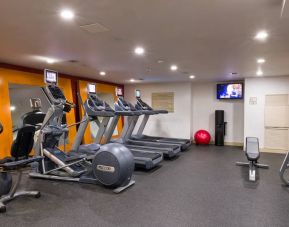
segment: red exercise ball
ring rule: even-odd
[[[199,145],[199,144],[206,145],[210,143],[211,137],[209,132],[205,130],[198,130],[194,135],[194,139],[196,144]]]

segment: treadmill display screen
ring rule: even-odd
[[[123,92],[121,88],[116,88],[116,95],[119,96],[123,96]]]
[[[141,96],[141,91],[139,90],[135,90],[135,94],[136,98],[140,98]]]
[[[51,70],[45,69],[44,72],[44,79],[46,84],[55,84],[55,85],[57,84],[58,76],[58,72]]]
[[[88,88],[87,86],[88,89],[88,93],[91,94],[96,94],[96,85],[94,84],[88,84]]]

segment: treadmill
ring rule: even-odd
[[[191,140],[187,139],[173,138],[159,137],[144,135],[143,132],[146,125],[150,116],[149,112],[145,112],[148,111],[152,111],[156,113],[154,114],[168,114],[168,110],[155,110],[150,106],[146,103],[142,101],[141,97],[141,93],[139,89],[135,91],[136,96],[136,100],[137,102],[135,106],[136,110],[143,110],[145,114],[144,115],[142,122],[137,131],[137,133],[138,134],[132,135],[131,139],[134,140],[148,141],[164,143],[172,144],[181,146],[181,150],[183,151],[187,149],[191,144]]]
[[[71,150],[71,152],[83,154],[86,154],[89,158],[93,159],[96,153],[100,148],[100,144],[105,130],[109,121],[114,115],[114,110],[105,102],[99,99],[96,95],[96,88],[95,84],[88,84],[87,91],[88,89],[88,97],[84,103],[79,93],[78,96],[79,102],[83,109],[84,113],[79,125]],[[98,127],[97,133],[94,142],[90,144],[81,144],[84,137],[85,132],[88,126],[89,122],[95,122]]]
[[[126,146],[131,149],[137,149],[147,151],[161,152],[165,158],[170,158],[175,157],[181,150],[180,146],[171,144],[155,142],[150,141],[132,140],[131,136],[135,126],[135,124],[140,115],[145,114],[155,114],[155,111],[145,110],[138,110],[131,104],[123,99],[122,89],[118,88],[117,87],[116,92],[118,98],[114,106],[116,112],[120,111],[127,115],[121,115],[127,117],[122,131],[121,138],[115,142],[123,143]],[[111,134],[116,126],[117,123],[115,119],[113,126],[108,130],[110,134],[108,134],[108,138],[111,139]]]
[[[82,104],[85,114],[81,124],[78,130],[77,137],[82,138],[84,134],[89,122],[96,122],[99,128],[97,133],[93,144],[84,145],[80,145],[80,143],[73,147],[76,151],[78,148],[78,146],[86,148],[86,146],[93,148],[102,142],[107,143],[111,141],[111,138],[119,120],[120,116],[131,116],[137,113],[118,110],[116,111],[111,108],[107,103],[100,99],[96,94],[96,89],[95,84],[88,84],[88,99],[83,103],[80,96],[79,97],[80,103]],[[153,168],[157,166],[163,159],[162,153],[158,152],[152,150],[128,147],[133,155],[135,164],[136,167],[141,168],[148,170]],[[109,124],[111,118],[112,121],[110,125]],[[79,142],[81,140],[75,139]],[[99,119],[100,116],[103,119]],[[108,128],[108,125],[111,127]]]

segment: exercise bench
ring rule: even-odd
[[[258,159],[260,158],[259,143],[259,142],[258,138],[254,137],[247,137],[246,140],[246,149],[245,153],[248,160],[248,162],[236,162],[236,165],[241,166],[245,166],[249,167],[249,180],[252,181],[256,181],[256,168],[263,168],[268,169],[269,167],[269,165],[263,164],[258,163]]]

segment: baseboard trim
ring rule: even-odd
[[[225,145],[228,146],[232,146],[243,147],[243,143],[239,142],[225,142]]]
[[[286,154],[288,151],[280,149],[275,149],[261,148],[260,151],[266,153],[271,153],[282,154]]]
[[[227,146],[232,146],[243,147],[243,143],[241,142],[224,142],[224,145]],[[213,145],[215,145],[215,143],[216,142],[212,141],[208,144]],[[192,143],[196,144],[195,141],[192,141]]]

